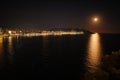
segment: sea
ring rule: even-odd
[[[111,54],[112,52],[120,50],[120,34],[104,34],[94,33],[96,34],[78,35],[63,35],[35,36],[16,36],[0,37],[0,77],[5,79],[16,80],[21,80],[26,78],[30,78],[36,80],[42,80],[40,79],[47,80],[81,80],[86,72],[95,72],[96,70],[101,68],[101,63],[102,56],[106,55],[107,54]]]

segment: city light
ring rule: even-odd
[[[9,34],[13,33],[11,32],[13,31],[8,31]]]
[[[7,33],[3,34],[4,37],[9,36],[49,36],[54,35],[55,36],[68,35],[81,35],[85,34],[85,32],[81,30],[79,31],[72,30],[68,31],[61,31],[63,30],[58,31],[54,31],[44,30],[40,32],[35,31],[37,32],[32,31],[34,32],[27,32],[19,30],[20,31],[14,30],[7,30]]]
[[[19,32],[22,33],[21,29]]]

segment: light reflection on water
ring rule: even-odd
[[[48,43],[47,45],[48,41],[48,37],[44,36],[42,38],[43,42],[42,47],[42,53],[43,59],[45,62],[43,63],[47,63],[48,58],[47,60],[48,57],[47,48]]]
[[[0,63],[2,63],[3,59],[3,39],[0,35]]]
[[[8,57],[9,61],[12,65],[14,52],[13,47],[13,39],[10,35],[8,38],[8,54],[9,52]]]
[[[87,58],[87,63],[88,71],[90,72],[94,72],[98,69],[99,69],[100,64],[101,60],[101,52],[102,54],[101,49],[100,36],[97,32],[96,34],[91,34],[89,39],[88,46],[88,51],[87,49],[88,53]]]
[[[8,38],[8,51],[10,55],[13,55],[13,48],[12,37],[10,35]]]

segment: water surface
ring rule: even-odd
[[[118,34],[93,34],[89,35],[73,35],[55,36],[51,36],[23,37],[11,37],[13,36],[5,37],[0,37],[0,72],[2,75],[0,76],[10,76],[10,78],[18,79],[18,77],[19,75],[19,78],[23,78],[26,76],[42,79],[65,80],[67,79],[74,80],[83,78],[84,73],[88,71],[89,72],[93,73],[98,69],[100,68],[101,64],[101,57],[105,54],[109,54],[113,51],[116,51],[120,49],[119,40],[120,42],[120,35]]]

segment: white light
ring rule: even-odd
[[[13,31],[8,31],[9,34],[13,33],[11,32]]]

